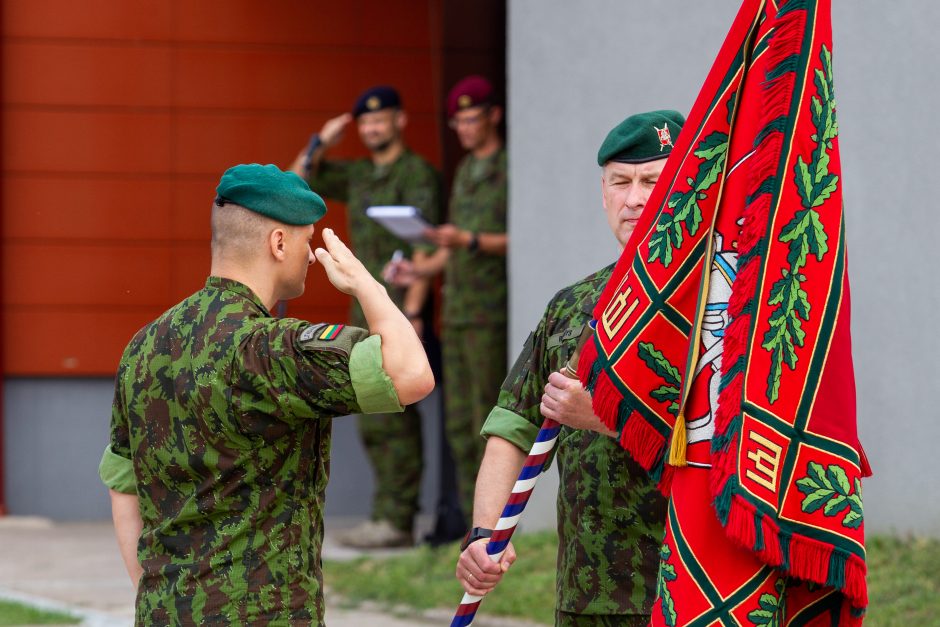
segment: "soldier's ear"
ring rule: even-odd
[[[498,125],[501,121],[503,116],[503,112],[502,107],[495,105],[491,105],[488,110],[487,114],[492,125]]]
[[[286,257],[287,236],[285,230],[279,227],[270,231],[268,238],[268,245],[270,252],[275,259],[282,262]]]
[[[407,113],[403,110],[397,110],[395,117],[395,125],[399,132],[403,131],[407,125],[408,120]]]

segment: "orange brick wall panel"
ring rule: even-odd
[[[2,31],[5,37],[16,37],[165,40],[171,37],[172,27],[173,3],[165,0],[83,0],[79,2],[59,0],[4,0],[0,5],[2,9]]]
[[[116,244],[108,246],[51,243],[5,243],[3,251],[3,281],[5,293],[4,305],[79,306],[124,307],[159,306],[163,309],[170,304],[170,247],[149,245],[133,246]]]
[[[210,273],[211,257],[209,241],[201,242],[177,242],[170,248],[169,296],[165,303],[167,308],[180,301],[202,288]]]
[[[313,243],[315,248],[323,245],[320,233],[323,229],[328,228],[332,229],[342,240],[348,244],[349,240],[347,213],[347,208],[345,204],[327,199],[326,201],[328,209],[327,214],[320,221],[316,223],[316,230]]]
[[[262,44],[285,44],[319,46],[351,46],[385,48],[427,48],[430,44],[430,13],[427,2],[412,0],[347,0],[341,3],[334,0],[282,0],[265,4],[260,11],[256,0],[201,0],[197,2],[176,0],[176,34],[181,40]]]
[[[167,107],[170,103],[171,51],[169,47],[122,45],[103,46],[86,43],[63,44],[14,42],[3,45],[3,99],[5,103],[58,105]]]
[[[218,178],[229,166],[240,163],[274,163],[286,168],[306,142],[310,131],[304,116],[299,114],[248,113],[180,112],[171,138],[175,147],[174,167],[177,172],[206,174]]]
[[[211,235],[210,221],[212,202],[215,196],[215,188],[222,173],[221,169],[218,173],[176,179],[171,186],[172,201],[169,206],[171,229],[171,235],[174,240],[196,240],[208,246]]]
[[[324,90],[333,90],[344,95],[341,103],[336,103],[344,110],[349,110],[357,97],[364,89],[377,84],[391,84],[399,90],[406,110],[416,112],[429,113],[434,110],[435,100],[433,92],[433,66],[431,58],[426,51],[404,51],[392,49],[363,49],[346,51],[333,57],[335,62],[329,64],[315,63],[308,68],[311,78],[324,86]]]
[[[405,140],[408,146],[440,170],[441,148],[439,140],[439,128],[440,122],[435,114],[417,114],[409,113],[408,122],[404,135]]]
[[[254,0],[90,0],[72,4],[59,0],[14,0],[2,2],[3,193],[4,367],[12,375],[112,375],[123,347],[138,328],[202,285],[209,270],[209,209],[222,170],[238,162],[273,162],[285,167],[326,119],[349,109],[356,96],[367,86],[388,82],[400,88],[411,119],[405,137],[413,149],[440,164],[439,122],[435,114],[434,77],[440,72],[430,53],[434,1],[394,0],[288,0],[260,5]],[[320,265],[309,270],[306,294],[289,304],[289,314],[316,321],[345,321],[350,299],[330,286]],[[329,200],[330,212],[317,229],[332,227],[348,241],[343,204]],[[357,157],[365,154],[354,128],[332,156]],[[80,329],[64,339],[57,333],[35,334],[36,329]]]
[[[412,111],[429,113],[434,110],[431,61],[428,55],[419,51],[280,50],[180,48],[173,80],[176,105],[187,107],[300,110],[318,110],[336,115],[350,109],[356,98],[364,89],[376,84],[393,84],[399,89],[407,108]]]
[[[2,188],[3,232],[5,238],[14,240],[26,238],[113,240],[118,243],[130,240],[166,240],[171,236],[169,208],[172,199],[169,179],[132,178],[114,179],[98,177],[67,177],[51,175],[28,175],[6,174]]]
[[[308,269],[305,291],[303,295],[290,301],[288,305],[289,315],[306,319],[324,319],[329,311],[340,312],[342,317],[328,319],[332,321],[345,322],[348,309],[349,297],[335,289],[329,282],[321,265],[318,261]],[[327,200],[328,212],[316,225],[316,230],[311,248],[323,247],[322,234],[323,229],[330,228],[348,245],[349,241],[346,214],[346,207],[343,203]],[[296,316],[295,310],[305,310],[310,315]]]
[[[4,373],[22,376],[99,374],[113,376],[125,346],[139,329],[156,317],[162,310],[153,308],[125,311],[101,310],[77,310],[73,308],[57,308],[38,310],[7,308],[4,313],[3,331],[5,340]]]
[[[304,307],[299,306],[296,301],[290,301],[287,305],[286,316],[308,321],[312,323],[319,323],[323,322],[332,324],[337,323],[346,324],[348,317],[348,308],[345,304],[341,305],[331,305],[324,303],[316,303],[312,306]]]
[[[26,110],[18,108],[8,108],[4,113],[3,151],[5,169],[9,171],[36,172],[164,173],[170,170],[170,115],[162,113],[74,112]]]
[[[287,168],[306,143],[311,133],[319,130],[320,124],[311,124],[308,116],[300,115],[210,113],[206,112],[188,112],[179,114],[174,130],[175,162],[176,171],[218,176],[232,165],[239,163],[274,163]],[[405,136],[410,146],[434,163],[439,161],[436,121],[432,115],[410,115]],[[334,152],[343,157],[363,152],[354,126]]]

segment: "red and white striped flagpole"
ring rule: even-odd
[[[498,562],[506,548],[515,530],[545,463],[556,443],[560,429],[560,424],[550,419],[545,419],[504,508],[486,548],[486,552],[494,562]],[[471,625],[483,597],[472,595],[465,593],[455,613],[450,627],[466,627]]]

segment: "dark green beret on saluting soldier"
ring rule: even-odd
[[[227,203],[235,204],[270,218],[289,225],[309,225],[315,223],[324,216],[327,210],[326,205],[322,198],[312,190],[304,180],[292,172],[284,172],[274,165],[242,164],[230,168],[223,174],[216,189],[217,195],[215,202],[220,207]]]
[[[597,158],[598,165],[602,166],[611,161],[626,163],[642,163],[664,158],[670,154],[673,144],[685,122],[684,118],[679,112],[672,110],[659,110],[633,115],[627,118],[611,130],[600,147]]]

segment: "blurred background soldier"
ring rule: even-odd
[[[328,120],[292,164],[291,170],[305,178],[322,196],[346,203],[349,235],[352,250],[376,279],[381,280],[382,268],[398,250],[419,260],[423,258],[423,251],[396,237],[366,216],[366,208],[377,205],[407,205],[417,207],[429,222],[437,225],[440,201],[440,177],[430,164],[407,147],[402,136],[408,120],[398,92],[390,86],[376,86],[365,91],[355,102],[352,111]],[[371,519],[336,536],[341,543],[360,548],[404,546],[413,544],[413,523],[417,512],[423,465],[421,419],[415,407],[407,407],[404,416],[375,416],[357,423],[364,446],[373,467],[376,485]],[[424,313],[429,281],[423,279],[412,282],[407,288],[389,288],[390,296],[412,322],[419,337],[425,333]],[[360,139],[370,153],[370,158],[347,161],[326,159],[328,152],[341,141],[348,126],[354,121],[357,127]],[[360,327],[363,322],[361,308],[352,300],[349,324]]]
[[[458,82],[447,95],[447,109],[451,128],[455,130],[461,145],[468,153],[458,166],[453,183],[449,209],[449,222],[428,232],[426,237],[439,247],[433,254],[396,264],[395,273],[401,286],[444,272],[444,291],[442,321],[446,430],[457,468],[457,485],[465,521],[470,521],[476,472],[483,454],[483,441],[479,436],[484,417],[497,400],[499,386],[506,374],[507,312],[507,155],[499,130],[503,112],[497,103],[491,83],[481,76],[469,76]]]

